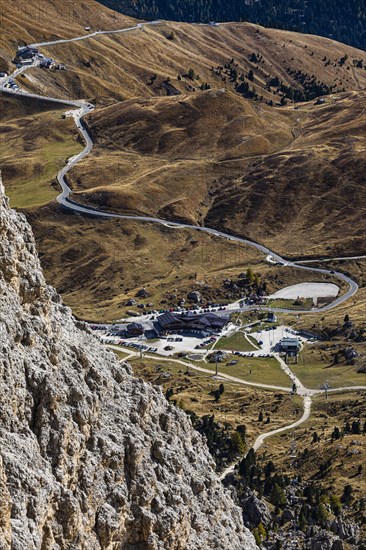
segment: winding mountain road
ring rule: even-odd
[[[275,355],[282,369],[290,377],[289,387],[284,387],[267,384],[251,382],[220,372],[218,378],[221,380],[226,380],[237,384],[266,390],[281,391],[288,393],[292,391],[292,386],[295,382],[297,388],[296,393],[303,398],[303,415],[297,420],[289,424],[261,434],[254,441],[252,448],[256,451],[261,447],[267,438],[293,429],[298,427],[310,418],[312,401],[312,397],[323,393],[323,389],[310,389],[305,387],[297,376],[293,373],[288,365],[280,358],[278,354]],[[170,357],[163,357],[154,355],[144,354],[145,358],[157,361],[175,363],[198,372],[214,377],[215,373],[211,370],[196,365],[190,362],[184,361]],[[128,354],[122,361],[135,357],[139,357],[139,352],[132,352],[119,346],[107,343],[106,347],[116,351],[123,351]],[[341,392],[366,391],[366,386],[352,386],[329,389],[328,392]],[[220,473],[219,477],[222,481],[226,476],[234,471],[242,456],[239,460],[231,464],[224,470]]]
[[[252,447],[254,451],[257,451],[263,444],[266,439],[270,437],[292,429],[296,428],[302,424],[309,419],[311,411],[311,407],[312,401],[310,397],[304,397],[304,409],[303,414],[300,419],[289,425],[284,426],[261,434],[257,437]],[[222,480],[229,474],[234,472],[237,465],[240,460],[233,463],[220,473],[219,478]]]
[[[92,104],[84,101],[73,101],[32,94],[19,90],[15,90],[5,87],[11,78],[15,77],[29,69],[38,66],[39,62],[36,58],[32,64],[15,70],[12,74],[0,81],[0,90],[4,92],[19,96],[44,100],[68,105],[77,108],[73,113],[76,126],[85,141],[85,146],[82,152],[70,159],[57,175],[57,179],[63,192],[58,195],[57,200],[63,207],[78,213],[94,217],[132,220],[140,222],[159,224],[172,229],[185,229],[193,231],[198,231],[255,248],[264,254],[271,261],[285,266],[328,275],[333,275],[347,284],[348,290],[325,307],[311,309],[312,312],[322,312],[334,308],[347,300],[357,292],[358,284],[345,274],[321,268],[309,267],[300,263],[287,260],[265,246],[241,237],[232,235],[216,229],[190,224],[180,223],[149,216],[128,215],[106,212],[76,202],[70,199],[72,192],[66,181],[66,176],[71,169],[91,152],[93,145],[92,139],[81,119],[95,108]],[[98,31],[78,37],[35,43],[30,46],[37,47],[42,47],[90,39],[102,35],[130,32],[143,29],[145,25],[154,25],[159,23],[159,20],[146,23],[138,23],[136,26],[117,30],[103,31]],[[272,308],[272,311],[284,312],[293,311],[280,308]]]
[[[61,39],[52,41],[35,43],[33,44],[29,44],[29,46],[38,48],[41,47],[61,44],[66,43],[75,42],[97,37],[97,36],[109,34],[116,34],[130,32],[135,30],[142,29],[145,24],[151,25],[159,23],[159,21],[153,21],[146,23],[138,23],[137,25],[130,27],[121,29],[101,31],[102,30],[95,31],[91,33],[77,37],[69,39]]]
[[[82,120],[84,116],[94,110],[94,105],[85,101],[64,100],[30,93],[20,89],[12,89],[8,87],[10,81],[26,71],[39,65],[39,60],[35,59],[31,65],[18,68],[10,75],[0,80],[0,90],[5,93],[27,98],[33,98],[74,107],[73,114],[76,126],[85,141],[85,147],[79,154],[69,159],[67,163],[56,176],[62,190],[57,199],[58,203],[64,207],[74,212],[98,218],[134,220],[140,222],[159,224],[172,229],[186,229],[192,231],[199,231],[214,236],[253,247],[266,255],[268,261],[286,266],[320,274],[333,275],[347,284],[348,290],[325,307],[311,310],[313,312],[322,312],[335,307],[347,300],[357,292],[359,286],[351,278],[342,273],[304,265],[300,263],[287,260],[263,245],[247,239],[229,234],[219,230],[207,227],[175,222],[154,217],[145,216],[117,214],[98,210],[71,200],[72,191],[67,184],[66,176],[73,167],[89,154],[93,147],[93,142]],[[297,392],[304,398],[304,411],[302,417],[294,423],[262,434],[255,441],[253,447],[256,451],[268,437],[299,426],[309,418],[311,409],[311,396],[319,394],[321,390],[310,390],[304,387],[301,382],[292,372],[286,364],[282,364],[280,359],[281,366],[297,386]],[[133,27],[109,31],[98,31],[82,36],[69,39],[63,39],[32,44],[35,47],[43,47],[95,38],[100,35],[124,33],[143,29],[144,25],[152,25],[160,22],[154,21],[149,23],[140,23]],[[287,392],[291,389],[278,386],[247,382],[235,377],[219,373],[221,378],[240,384],[266,389],[279,390]],[[203,373],[213,375],[212,371],[189,363],[190,368]],[[356,389],[366,389],[362,386],[355,388],[339,388],[331,391],[352,391]],[[236,464],[233,464],[221,474],[221,478],[225,477],[229,472],[234,470]],[[272,311],[293,311],[291,310],[271,308]],[[187,367],[187,362],[175,360],[174,361]],[[159,361],[172,360],[159,357]],[[312,262],[317,260],[306,260],[302,263]],[[331,259],[321,260],[319,261],[331,261]],[[353,258],[363,258],[363,256]]]
[[[356,256],[328,258],[322,258],[318,259],[306,260],[300,262],[304,264],[317,263],[321,262],[324,263],[335,261],[350,261],[355,260],[366,259],[366,255],[360,255]]]

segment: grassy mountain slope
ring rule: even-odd
[[[304,106],[298,111],[303,117],[291,146],[277,153],[263,157],[253,164],[248,172],[223,193],[217,195],[208,215],[207,223],[214,225],[221,224],[236,232],[244,232],[271,244],[284,253],[294,256],[304,254],[348,254],[352,252],[362,254],[365,249],[365,207],[366,191],[365,180],[366,168],[365,155],[366,93],[350,94],[335,98],[327,105],[320,108]]]
[[[362,48],[366,48],[365,35],[366,12],[363,0],[350,0],[346,2],[339,0],[293,0],[201,0],[101,0],[101,3],[121,12],[148,19],[155,18],[161,18],[170,20],[203,22],[218,21],[248,21],[270,27],[280,28],[314,34],[332,38]]]
[[[88,120],[97,145],[91,156],[72,173],[72,184],[83,200],[103,208],[152,214],[173,219],[182,219],[226,229],[265,243],[288,255],[307,255],[363,253],[365,245],[365,194],[364,175],[366,170],[364,133],[366,96],[364,92],[332,96],[324,106],[304,104],[296,110],[291,107],[275,111],[269,107],[247,101],[229,92],[208,91],[193,97],[130,101],[95,112]],[[103,180],[96,175],[95,167],[103,174]]]
[[[48,203],[53,200],[59,191],[56,181],[55,176],[59,169],[64,166],[67,158],[76,154],[82,150],[82,144],[72,118],[61,119],[64,110],[61,105],[33,100],[22,102],[10,96],[3,95],[0,99],[0,109],[2,114],[0,126],[2,137],[2,145],[0,155],[0,159],[3,175],[7,182],[7,192],[11,202],[21,208],[37,207]]]
[[[161,216],[213,224],[272,244],[286,254],[324,254],[329,246],[343,252],[357,252],[361,249],[364,230],[359,209],[363,199],[362,172],[364,143],[362,137],[364,93],[346,93],[365,87],[366,70],[356,65],[363,52],[323,38],[261,28],[250,24],[228,24],[216,28],[169,23],[126,34],[105,36],[80,42],[49,47],[46,52],[67,64],[68,71],[55,73],[34,69],[21,84],[33,91],[42,90],[60,97],[82,97],[94,100],[98,108],[87,120],[96,141],[96,149],[71,174],[71,183],[84,200],[113,210],[155,213]],[[345,95],[328,96],[326,106],[290,102],[291,90],[311,94],[318,86],[325,86],[327,90],[346,90]],[[339,235],[333,224],[338,218],[349,227],[339,246],[334,247]],[[239,93],[244,82],[257,93],[257,101],[250,100]],[[309,241],[308,229],[315,221],[318,226],[314,241]],[[286,107],[271,107],[268,103],[279,104],[284,92],[288,95]],[[292,204],[290,220],[286,214],[288,204]],[[207,82],[212,90],[199,90]],[[338,138],[339,134],[348,136],[347,142]],[[319,181],[314,194],[314,178]],[[190,68],[194,74],[193,80],[188,75]],[[348,167],[358,164],[356,171]],[[253,80],[247,78],[251,70]]]
[[[213,27],[173,23],[165,23],[124,34],[104,36],[75,43],[52,46],[42,51],[67,65],[67,71],[53,72],[35,69],[19,80],[24,88],[61,97],[84,97],[96,102],[97,109],[86,119],[96,144],[92,153],[70,173],[70,183],[81,200],[120,212],[153,213],[165,218],[187,220],[223,228],[263,242],[288,255],[347,254],[364,252],[365,161],[364,119],[366,70],[357,64],[365,53],[324,38],[268,29],[249,24],[231,24]],[[2,122],[9,138],[2,161],[5,183],[15,206],[32,208],[32,220],[38,220],[37,208],[57,195],[57,190],[49,187],[60,163],[80,147],[69,120],[61,120],[59,112],[41,106],[39,115],[23,102],[6,99],[5,115],[14,114],[14,120]],[[45,38],[83,34],[86,23],[95,28],[116,28],[131,25],[130,19],[117,16],[93,2],[86,3],[88,12],[77,6],[75,18],[68,18],[57,28],[53,21],[57,3],[50,4],[42,29],[30,18],[25,19],[5,1],[8,26],[1,52],[4,64],[10,61],[17,43]],[[45,259],[49,254],[48,275],[64,287],[63,260],[75,248],[69,237],[60,239],[56,255],[55,243],[43,237],[50,227],[57,234],[63,235],[64,215],[54,215],[53,208],[43,210],[36,232]],[[315,101],[294,103],[289,98],[291,90],[311,95],[321,85],[334,92],[341,89],[347,91],[327,95],[325,105],[314,105]],[[84,283],[88,290],[83,311],[90,317],[97,295],[86,281],[92,272],[78,255],[69,270],[84,270]],[[102,308],[118,308],[120,292],[117,274],[104,294]],[[152,245],[154,237],[147,234],[144,255],[151,273],[157,273],[161,262]],[[95,248],[95,264],[102,263],[109,252],[104,249],[105,237],[93,230],[93,243],[103,239],[103,246]],[[24,155],[24,128],[30,122],[28,134],[36,138],[31,151]],[[56,163],[44,165],[53,140],[57,141]],[[256,100],[250,99],[236,88],[244,83],[255,90]],[[122,278],[135,277],[138,268],[128,261]],[[183,254],[179,266],[184,266],[193,259]],[[78,300],[68,287],[70,305]],[[278,106],[284,93],[288,94],[285,106]],[[77,233],[82,239],[84,224],[78,224]],[[20,193],[26,182],[31,182],[26,193]],[[48,139],[41,139],[47,125]],[[29,9],[36,9],[37,4],[31,1]],[[201,90],[207,82],[212,89]],[[224,269],[224,263],[218,262],[219,269]],[[118,229],[112,236],[118,240]]]
[[[97,145],[93,154],[74,174],[76,189],[86,184],[89,188],[83,199],[116,209],[123,207],[133,211],[154,212],[163,216],[202,221],[207,213],[213,191],[227,185],[230,180],[226,167],[226,160],[258,154],[267,154],[291,142],[288,118],[284,112],[277,116],[269,110],[267,114],[259,107],[231,93],[216,91],[208,91],[191,97],[130,101],[102,110],[89,120]],[[96,180],[90,177],[93,164],[105,168],[104,177],[97,188],[89,186]],[[238,167],[242,163],[233,162]]]
[[[1,0],[1,34],[0,57],[3,67],[9,64],[14,55],[14,51],[18,45],[28,44],[34,42],[79,36],[87,33],[85,27],[89,26],[100,29],[118,28],[131,25],[133,19],[104,7],[93,0],[83,0],[82,4],[69,0],[62,2],[58,0],[33,0],[15,3],[8,0]]]
[[[99,321],[118,319],[129,310],[141,311],[135,307],[126,306],[127,301],[136,297],[136,293],[143,287],[149,292],[149,297],[142,301],[146,304],[151,303],[160,309],[162,300],[169,304],[175,295],[184,299],[191,290],[202,290],[208,285],[212,290],[212,300],[216,295],[217,289],[222,288],[224,279],[229,276],[237,276],[245,265],[257,270],[265,268],[260,254],[250,247],[243,247],[208,236],[194,234],[188,231],[176,231],[172,233],[168,228],[133,222],[89,219],[66,213],[60,213],[58,207],[45,207],[28,213],[37,238],[38,247],[47,277],[59,288],[67,304],[72,306],[74,313],[84,319]]]
[[[244,95],[244,88],[249,87],[249,95],[256,94],[257,99],[278,104],[286,88],[289,94],[304,92],[307,98],[325,91],[355,90],[366,86],[366,68],[357,65],[365,56],[364,52],[336,42],[318,37],[268,29],[249,24],[228,24],[216,28],[173,23],[164,23],[125,34],[105,35],[79,42],[51,46],[42,50],[67,65],[68,71],[55,74],[35,68],[27,74],[32,75],[31,89],[43,88],[61,97],[87,97],[101,104],[112,101],[138,97],[164,96],[177,90],[183,93],[192,93],[207,83],[213,88],[227,87],[232,90],[238,87]],[[189,69],[193,69],[194,77],[189,79]],[[248,78],[253,71],[252,81]],[[128,26],[121,21],[121,27]]]

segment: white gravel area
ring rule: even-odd
[[[339,287],[332,283],[302,283],[283,288],[271,296],[271,298],[285,299],[308,298],[315,298],[336,297],[339,293]]]
[[[259,332],[251,333],[251,336],[255,338],[258,342],[260,341],[262,342],[261,349],[254,353],[255,357],[263,353],[269,354],[275,351],[278,351],[278,345],[280,341],[284,338],[288,337],[293,338],[298,338],[302,342],[308,341],[307,339],[298,335],[297,331],[293,330],[291,327],[283,326],[276,327],[268,327],[264,330],[260,330]]]

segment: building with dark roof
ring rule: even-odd
[[[29,46],[24,46],[26,47],[22,47],[18,48],[17,53],[17,57],[22,58],[30,58],[35,56],[39,53],[37,48]]]
[[[141,336],[143,333],[144,335],[144,329],[142,325],[142,324],[134,322],[129,324],[128,324],[126,328],[127,328],[127,332],[129,336]]]
[[[220,332],[228,322],[228,319],[220,317],[213,313],[193,314],[175,314],[170,312],[166,312],[157,318],[156,327],[159,333],[178,332],[192,332],[205,333]]]
[[[283,338],[280,342],[280,351],[290,355],[297,355],[301,348],[301,343],[299,338]]]
[[[274,323],[278,322],[277,321],[277,318],[274,312],[268,312],[267,318],[267,322]]]
[[[18,47],[15,59],[12,61],[16,64],[21,63],[31,62],[38,54],[39,53],[37,48],[30,46],[25,46],[23,47]]]

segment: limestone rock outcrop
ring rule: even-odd
[[[53,288],[46,285],[37,256],[32,231],[25,218],[9,208],[0,181],[0,549],[26,550],[173,549],[195,549],[256,550],[253,536],[243,526],[241,512],[214,473],[212,460],[200,435],[194,431],[186,415],[167,402],[160,390],[134,377],[129,366],[118,361],[112,353],[101,348],[84,324],[76,321]]]

